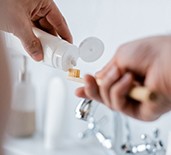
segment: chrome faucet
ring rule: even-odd
[[[85,131],[80,134],[80,138],[85,138],[89,136],[90,135],[92,135],[96,137],[97,139],[102,145],[103,146],[108,149],[112,149],[113,145],[111,139],[106,136],[105,135],[102,131],[100,131],[99,127],[101,123],[106,122],[103,120],[106,120],[106,117],[104,117],[97,122],[95,120],[93,117],[90,117],[88,121],[87,129]]]
[[[81,100],[76,108],[75,113],[75,117],[82,120],[86,120],[85,121],[89,119],[87,118],[91,116],[90,115],[92,108],[92,100],[86,99],[82,99],[84,100]]]
[[[106,136],[105,135],[100,129],[100,126],[106,122],[108,117],[104,116],[98,121],[95,120],[94,116],[93,116],[98,105],[98,104],[92,101],[93,100],[86,99],[82,99],[84,100],[81,100],[76,108],[76,113],[75,115],[77,119],[83,120],[87,122],[87,129],[78,136],[82,139],[87,137],[91,135],[96,137],[96,138],[101,145],[105,148],[109,150],[112,150],[113,148],[112,140]]]
[[[133,145],[130,143],[129,142],[123,145],[122,146],[121,148],[125,154],[137,155],[141,154],[150,155],[163,155],[165,154],[165,150],[164,146],[162,142],[159,138],[159,131],[158,129],[154,129],[156,130],[153,132],[153,136],[151,139],[149,135],[143,134],[141,135],[141,139],[143,142],[139,144],[135,145]]]

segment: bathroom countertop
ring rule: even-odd
[[[6,144],[4,146],[6,155],[72,155],[70,154],[77,155],[106,155],[106,153],[102,146],[97,143],[79,142],[72,142],[68,145],[64,147],[59,148],[55,150],[49,150],[44,147],[42,138],[34,137],[33,138],[21,139],[13,139],[7,140]]]

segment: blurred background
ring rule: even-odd
[[[96,136],[89,134],[80,140],[79,134],[88,128],[90,129],[87,122],[79,120],[75,118],[75,109],[80,101],[74,94],[75,89],[82,85],[66,80],[67,73],[34,61],[30,58],[27,58],[27,72],[29,72],[29,82],[34,86],[33,101],[28,96],[25,100],[32,105],[31,110],[35,109],[36,129],[31,135],[25,137],[15,136],[7,136],[7,141],[4,147],[8,155],[51,155],[58,154],[63,155],[75,154],[87,154],[91,155],[98,154],[117,154],[121,155],[128,154],[166,154],[161,151],[167,149],[169,133],[171,129],[171,124],[169,120],[171,119],[171,114],[167,113],[158,120],[153,122],[141,122],[120,114],[111,111],[100,103],[95,112],[95,117],[97,120],[106,119],[97,125],[103,134],[111,140],[118,149],[123,145],[128,144],[126,149],[111,150],[100,144]],[[58,0],[56,3],[66,19],[74,39],[74,43],[77,47],[86,37],[95,36],[102,40],[105,46],[105,51],[101,58],[92,63],[86,63],[79,59],[77,66],[81,71],[82,76],[87,73],[93,74],[103,67],[111,58],[114,54],[116,50],[121,44],[140,38],[156,35],[169,35],[171,28],[171,1],[167,0],[82,0]],[[20,72],[24,70],[24,60],[22,56],[25,52],[21,45],[19,40],[10,34],[6,34],[7,45],[10,51],[14,74],[14,86],[19,82],[18,78]],[[58,110],[54,114],[48,111],[48,106],[49,98],[53,96],[49,92],[56,92],[57,97],[60,89],[62,97],[66,99],[64,103],[53,105]],[[148,147],[156,146],[153,151],[148,153]],[[55,79],[62,81],[62,86],[58,83],[53,83]],[[51,137],[48,143],[46,139],[47,134]],[[46,122],[50,117],[51,123]],[[164,146],[159,145],[161,141]],[[156,153],[154,150],[160,150]],[[58,116],[62,119],[57,119]],[[131,150],[131,152],[126,151]]]

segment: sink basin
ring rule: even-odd
[[[86,141],[68,142],[68,144],[63,147],[58,148],[54,150],[49,150],[45,148],[43,142],[43,138],[38,137],[34,137],[32,138],[26,138],[20,139],[8,138],[8,139],[4,146],[5,151],[6,155],[72,155],[109,155],[109,154],[111,155],[111,153],[107,154],[101,145],[96,141]],[[114,155],[113,152],[112,155]]]

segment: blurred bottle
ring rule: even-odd
[[[66,123],[67,109],[67,90],[66,85],[63,80],[59,77],[53,77],[50,81],[49,85],[47,90],[48,90],[47,102],[46,113],[45,123],[44,132],[44,139],[45,147],[48,149],[54,149],[61,146],[63,142],[67,137],[65,137],[66,126],[65,126],[67,122]]]
[[[29,72],[27,70],[27,60],[25,56],[24,57],[24,63],[23,68],[20,73],[19,77],[19,81],[14,87],[13,96],[13,100],[12,104],[10,117],[8,129],[9,134],[16,137],[24,137],[31,136],[34,134],[36,126],[35,119],[35,89],[31,81]]]

